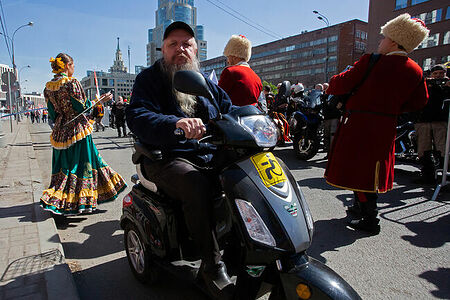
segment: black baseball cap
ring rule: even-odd
[[[186,23],[180,21],[176,21],[172,23],[165,29],[163,37],[163,40],[165,40],[172,31],[178,29],[182,29],[189,33],[192,37],[196,37],[195,36],[193,29]]]

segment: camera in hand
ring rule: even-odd
[[[437,86],[441,87],[444,86],[449,79],[447,78],[427,78],[427,80],[426,81],[428,86]]]

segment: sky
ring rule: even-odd
[[[147,29],[155,27],[155,14],[158,0],[91,0],[65,1],[43,0],[1,0],[8,33],[10,37],[18,27],[32,21],[35,25],[22,28],[17,31],[14,39],[15,53],[15,60],[19,73],[21,85],[24,92],[42,92],[45,84],[52,76],[49,60],[60,52],[65,52],[72,56],[75,62],[75,76],[80,80],[85,77],[87,70],[108,70],[114,62],[117,45],[117,37],[120,37],[120,46],[125,64],[128,68],[127,48],[131,49],[131,70],[134,74],[134,65],[146,65]],[[275,1],[263,0],[194,0],[197,10],[197,24],[205,26],[204,36],[208,43],[208,59],[222,55],[224,47],[232,34],[244,34],[255,46],[277,40],[277,38],[257,30],[214,6],[213,2],[236,15],[232,9],[249,19],[254,26],[261,25],[270,31],[272,35],[286,37],[298,34],[303,30],[312,31],[325,26],[312,11],[317,10],[328,18],[332,25],[354,19],[368,21],[369,0],[279,0]],[[0,64],[12,65],[3,36],[0,34]]]

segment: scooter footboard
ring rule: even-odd
[[[286,299],[362,299],[357,293],[346,281],[330,268],[317,260],[304,255],[301,259],[303,264],[296,266],[286,273],[280,273],[280,277],[283,287],[285,293]],[[300,296],[301,293],[303,297]]]

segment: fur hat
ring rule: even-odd
[[[422,20],[413,18],[408,14],[404,13],[389,21],[385,25],[381,27],[381,32],[384,36],[389,38],[401,46],[409,53],[413,51],[424,39],[428,37],[429,31]]]
[[[230,56],[235,56],[244,59],[247,63],[250,59],[251,55],[251,47],[252,49],[251,43],[245,36],[241,35],[232,35],[230,39],[225,47],[223,54],[227,57]]]

